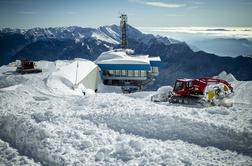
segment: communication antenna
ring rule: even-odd
[[[124,49],[128,48],[127,47],[127,15],[125,14],[121,14],[120,19],[121,19],[120,23],[121,31],[121,47]]]

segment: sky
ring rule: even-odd
[[[4,28],[8,27],[13,28],[53,27],[66,26],[98,27],[104,25],[119,24],[119,18],[120,14],[125,13],[128,15],[128,23],[133,26],[138,27],[252,27],[252,0],[157,0],[159,1],[151,0],[0,0],[0,28]]]

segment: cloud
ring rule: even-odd
[[[204,2],[195,1],[195,2],[192,3],[196,5],[202,5],[206,3]]]
[[[230,30],[222,28],[219,28],[215,29],[206,29],[206,31],[230,31]]]
[[[177,8],[184,7],[187,5],[185,4],[170,3],[166,3],[157,1],[151,1],[135,0],[128,0],[128,2],[135,3],[137,3],[149,6],[163,8]]]
[[[178,8],[186,6],[185,4],[174,4],[159,2],[146,2],[143,4],[155,7],[168,8]]]
[[[252,38],[252,28],[250,27],[139,27],[137,28],[146,33],[166,34],[184,34],[203,35],[215,37],[224,37],[243,38]]]

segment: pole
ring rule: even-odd
[[[76,74],[75,85],[77,88],[77,80],[78,70],[79,64],[78,63],[78,59],[77,61]]]

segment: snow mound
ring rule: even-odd
[[[173,87],[169,86],[164,86],[160,87],[157,91],[157,93],[161,95],[164,94],[170,94],[168,93],[173,91]]]
[[[232,97],[224,101],[226,105],[227,104],[234,103],[239,104],[243,104],[252,105],[252,81],[240,81],[236,80],[236,79],[231,73],[227,74],[227,72],[223,71],[219,74],[219,75],[214,78],[218,78],[223,79],[225,80],[232,83],[231,85],[232,85],[234,93]]]
[[[232,98],[234,103],[243,104],[247,104],[252,105],[252,81],[238,81],[233,83],[232,84],[232,85],[234,89],[234,96]]]
[[[214,77],[217,78],[225,80],[228,82],[233,82],[238,80],[230,73],[228,75],[226,71],[223,71],[217,76]]]

